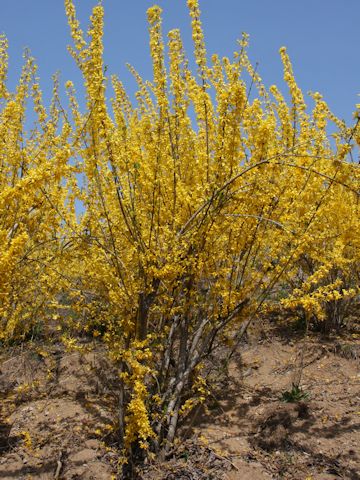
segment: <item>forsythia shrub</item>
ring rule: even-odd
[[[34,333],[34,328],[42,325],[45,318],[50,319],[53,313],[52,306],[58,274],[53,258],[58,256],[64,244],[61,234],[61,215],[67,190],[64,186],[65,177],[72,167],[69,166],[70,152],[68,145],[68,137],[72,128],[68,123],[59,127],[58,94],[57,78],[54,79],[53,99],[49,115],[43,105],[34,61],[26,52],[24,66],[15,93],[9,92],[6,85],[7,65],[7,40],[0,36],[0,341],[17,340]],[[32,117],[36,118],[34,126],[30,132],[26,132],[25,125],[29,97],[33,105]],[[48,266],[52,262],[52,271]]]
[[[160,9],[157,5],[148,10],[153,81],[145,81],[130,67],[138,85],[135,106],[131,103],[119,78],[112,76],[113,100],[107,101],[108,80],[103,60],[103,6],[94,7],[87,37],[81,30],[72,0],[64,0],[74,46],[69,49],[83,75],[86,94],[86,112],[81,112],[72,82],[65,83],[70,104],[66,115],[55,90],[49,119],[41,102],[38,84],[33,85],[35,109],[39,118],[36,134],[24,143],[22,101],[12,99],[2,83],[2,118],[0,136],[9,139],[2,144],[4,162],[0,179],[8,194],[1,193],[0,213],[7,223],[0,232],[3,249],[0,257],[1,285],[1,321],[7,325],[6,335],[13,335],[14,325],[26,324],[25,297],[31,300],[41,291],[42,307],[51,301],[57,303],[62,288],[81,327],[103,340],[119,370],[119,436],[126,455],[137,455],[142,451],[168,452],[174,440],[179,418],[207,396],[205,365],[208,356],[228,344],[236,346],[246,325],[261,313],[280,285],[285,285],[284,308],[301,308],[322,322],[330,302],[357,297],[359,293],[354,271],[359,271],[359,166],[352,160],[353,142],[359,142],[358,119],[351,128],[334,116],[319,93],[312,94],[313,107],[310,111],[295,80],[286,48],[280,50],[291,101],[287,101],[276,86],[266,89],[247,56],[248,37],[244,34],[233,59],[213,55],[208,62],[197,0],[188,0],[197,69],[195,73],[189,68],[178,29],[168,32],[166,60]],[[329,121],[338,129],[331,140],[328,134]],[[82,203],[84,209],[76,214],[75,201]],[[21,79],[19,90],[30,82]],[[3,53],[1,66],[7,64]]]

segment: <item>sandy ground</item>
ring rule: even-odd
[[[215,401],[211,416],[205,415],[197,427],[208,440],[211,447],[215,449],[231,460],[235,468],[227,476],[228,480],[243,479],[297,479],[302,480],[349,479],[354,480],[360,478],[360,377],[359,360],[356,353],[356,342],[350,344],[354,347],[344,349],[349,358],[332,353],[333,347],[316,341],[310,341],[304,346],[302,342],[294,344],[272,339],[247,346],[238,363],[232,362],[227,388],[223,389],[223,394]],[[301,355],[304,348],[301,389],[308,398],[296,403],[287,403],[281,400],[284,392],[291,390],[293,382],[298,379]]]
[[[272,334],[266,338],[250,338],[230,364],[228,374],[218,376],[218,384],[210,396],[207,409],[197,410],[190,423],[182,427],[188,438],[180,443],[173,457],[165,463],[146,466],[139,475],[140,479],[188,480],[205,479],[244,480],[277,479],[311,480],[342,479],[356,480],[360,478],[360,379],[358,339],[354,336],[330,342],[321,341],[316,337],[309,339],[305,345],[302,340],[290,342],[284,336]],[[117,376],[100,346],[86,353],[66,352],[58,344],[44,345],[36,344],[29,348],[14,348],[3,352],[0,365],[0,479],[62,479],[107,480],[116,479],[118,454],[115,433],[112,426],[116,420],[116,394]],[[301,369],[301,390],[307,397],[296,403],[286,403],[280,399],[298,378]]]

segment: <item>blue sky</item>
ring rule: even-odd
[[[217,53],[230,56],[237,47],[236,42],[243,30],[250,35],[250,57],[254,63],[259,62],[259,72],[267,85],[276,84],[285,92],[286,88],[282,79],[282,67],[278,53],[279,48],[284,45],[288,47],[298,82],[303,91],[321,91],[335,114],[349,121],[359,100],[360,86],[360,64],[358,60],[358,24],[360,17],[360,0],[200,0],[203,24],[209,53]],[[15,85],[22,61],[23,47],[29,47],[38,62],[42,88],[47,99],[51,90],[50,78],[55,71],[60,70],[62,82],[72,78],[80,86],[80,76],[66,48],[70,41],[62,0],[1,0],[0,32],[7,35],[10,45],[10,86]],[[124,63],[129,62],[146,78],[151,78],[146,17],[146,9],[157,2],[163,9],[164,31],[177,27],[181,29],[188,54],[192,53],[190,23],[185,0],[103,0],[105,11],[105,60],[109,67],[109,72],[118,74],[132,92],[133,83]],[[92,8],[97,0],[74,0],[84,28]]]

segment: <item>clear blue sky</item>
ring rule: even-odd
[[[321,91],[335,114],[349,121],[359,99],[360,85],[359,36],[360,0],[200,0],[203,24],[209,53],[231,56],[236,47],[236,41],[244,31],[250,34],[250,56],[253,62],[259,61],[259,72],[267,85],[276,83],[284,92],[286,88],[282,80],[282,67],[277,50],[283,45],[287,46],[299,85],[305,91]],[[66,48],[70,41],[62,0],[1,0],[0,32],[5,33],[10,43],[10,85],[14,85],[22,60],[21,56],[24,47],[29,47],[38,61],[42,87],[47,99],[50,92],[50,77],[55,71],[60,70],[63,84],[67,79],[75,80],[79,86],[80,77]],[[177,27],[181,29],[188,54],[192,53],[189,18],[185,0],[102,0],[105,7],[105,59],[111,73],[118,73],[126,85],[132,90],[131,78],[124,64],[129,61],[145,78],[151,78],[146,17],[147,8],[157,2],[163,9],[164,31]],[[88,16],[97,0],[75,0],[80,20],[86,30]]]

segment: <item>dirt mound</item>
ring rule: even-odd
[[[212,391],[207,408],[196,410],[190,423],[183,424],[182,433],[188,440],[181,440],[165,463],[155,462],[144,465],[138,476],[139,480],[268,480],[272,479],[293,480],[334,480],[338,479],[355,480],[360,478],[360,458],[358,448],[360,441],[359,405],[360,379],[359,363],[356,358],[314,339],[305,347],[301,386],[308,399],[295,403],[286,403],[281,400],[298,374],[298,359],[303,343],[290,342],[274,338],[263,340],[249,336],[249,342],[243,345],[242,354],[234,358],[229,367],[228,375],[218,374],[219,390]],[[0,479],[7,480],[49,479],[119,480],[118,467],[119,451],[116,437],[117,399],[118,376],[100,344],[84,342],[80,351],[66,352],[61,345],[34,345],[5,352],[1,358],[0,389]],[[357,342],[346,341],[353,351]]]
[[[306,403],[302,402],[294,404],[278,403],[265,408],[267,409],[256,422],[256,430],[250,435],[250,443],[256,448],[261,448],[267,451],[278,450],[284,448],[289,444],[289,440],[291,437],[291,432],[298,419],[302,420],[309,417],[309,407]]]
[[[115,418],[114,407],[116,397],[113,388],[116,377],[102,348],[88,345],[83,353],[77,352],[66,352],[59,344],[46,347],[34,346],[26,352],[13,351],[2,364],[0,382],[3,394],[0,415],[1,422],[0,435],[0,479],[73,479],[77,478],[106,480],[110,479],[115,470],[116,448],[112,448],[112,435]]]
[[[310,339],[305,346],[301,338],[298,342],[270,336],[264,340],[249,336],[249,343],[243,346],[243,353],[235,357],[230,365],[226,381],[221,379],[220,389],[212,391],[212,400],[209,404],[210,412],[199,412],[193,430],[205,437],[212,448],[230,460],[235,467],[226,477],[230,480],[256,479],[317,480],[335,480],[339,478],[350,480],[360,479],[360,456],[358,447],[360,443],[360,374],[359,363],[354,356],[339,355],[333,346],[315,337]],[[302,357],[304,366],[301,373],[301,395],[307,399],[288,404],[282,400],[288,397],[295,379],[299,378],[299,361]],[[356,349],[356,339],[345,342]]]

